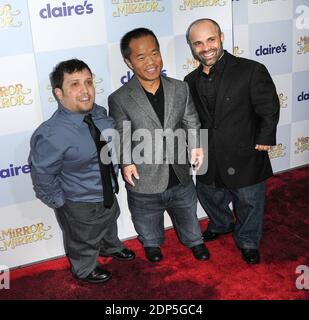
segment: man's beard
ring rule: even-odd
[[[193,52],[193,57],[203,65],[209,67],[213,66],[221,57],[223,53],[223,49],[221,48],[217,49],[211,49],[206,51],[202,51],[197,54],[198,53]],[[209,59],[205,58],[202,56],[205,52],[209,53],[210,52],[215,52],[215,55],[211,58]]]

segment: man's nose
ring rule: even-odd
[[[154,60],[152,56],[148,56],[147,58],[146,56],[146,63],[148,64],[152,64]]]
[[[82,84],[81,89],[82,92],[84,93],[88,93],[89,90],[88,85],[84,84]]]
[[[202,49],[205,51],[207,51],[210,47],[208,43],[206,42],[205,41],[202,45]]]

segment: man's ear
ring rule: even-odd
[[[130,60],[125,58],[124,60],[128,67],[132,70],[133,70],[133,67],[130,61]]]
[[[63,95],[62,90],[59,88],[55,88],[54,90],[54,94],[58,100],[61,100]]]
[[[220,37],[222,44],[224,41],[224,33],[222,31]]]

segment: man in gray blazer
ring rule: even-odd
[[[168,212],[181,242],[186,246],[192,249],[193,255],[199,260],[206,260],[210,257],[208,250],[204,245],[196,213],[197,205],[197,198],[187,158],[187,134],[190,129],[198,132],[200,128],[199,118],[190,95],[188,86],[185,82],[161,76],[161,72],[163,65],[158,40],[151,30],[144,28],[137,28],[125,34],[121,40],[121,51],[125,62],[135,75],[129,82],[109,96],[109,105],[110,115],[116,120],[116,128],[120,133],[121,150],[120,161],[128,197],[128,205],[131,212],[133,223],[139,239],[142,243],[148,260],[154,262],[159,261],[163,258],[160,247],[164,240],[164,210]],[[197,170],[201,167],[203,156],[203,150],[197,145],[191,152],[191,162]],[[175,133],[176,129],[180,136],[177,144],[164,134],[169,131]],[[141,143],[137,137],[143,135],[144,139]],[[162,141],[156,140],[159,136],[163,137]]]

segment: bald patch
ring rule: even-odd
[[[216,35],[221,35],[221,29],[218,23],[215,21],[214,20],[205,18],[206,19],[199,19],[191,23],[191,24],[188,28],[186,34],[186,38],[189,45],[190,43],[190,36],[192,29],[192,28],[197,27],[201,25],[205,25],[206,29],[207,27],[209,28],[210,26],[215,28]]]

